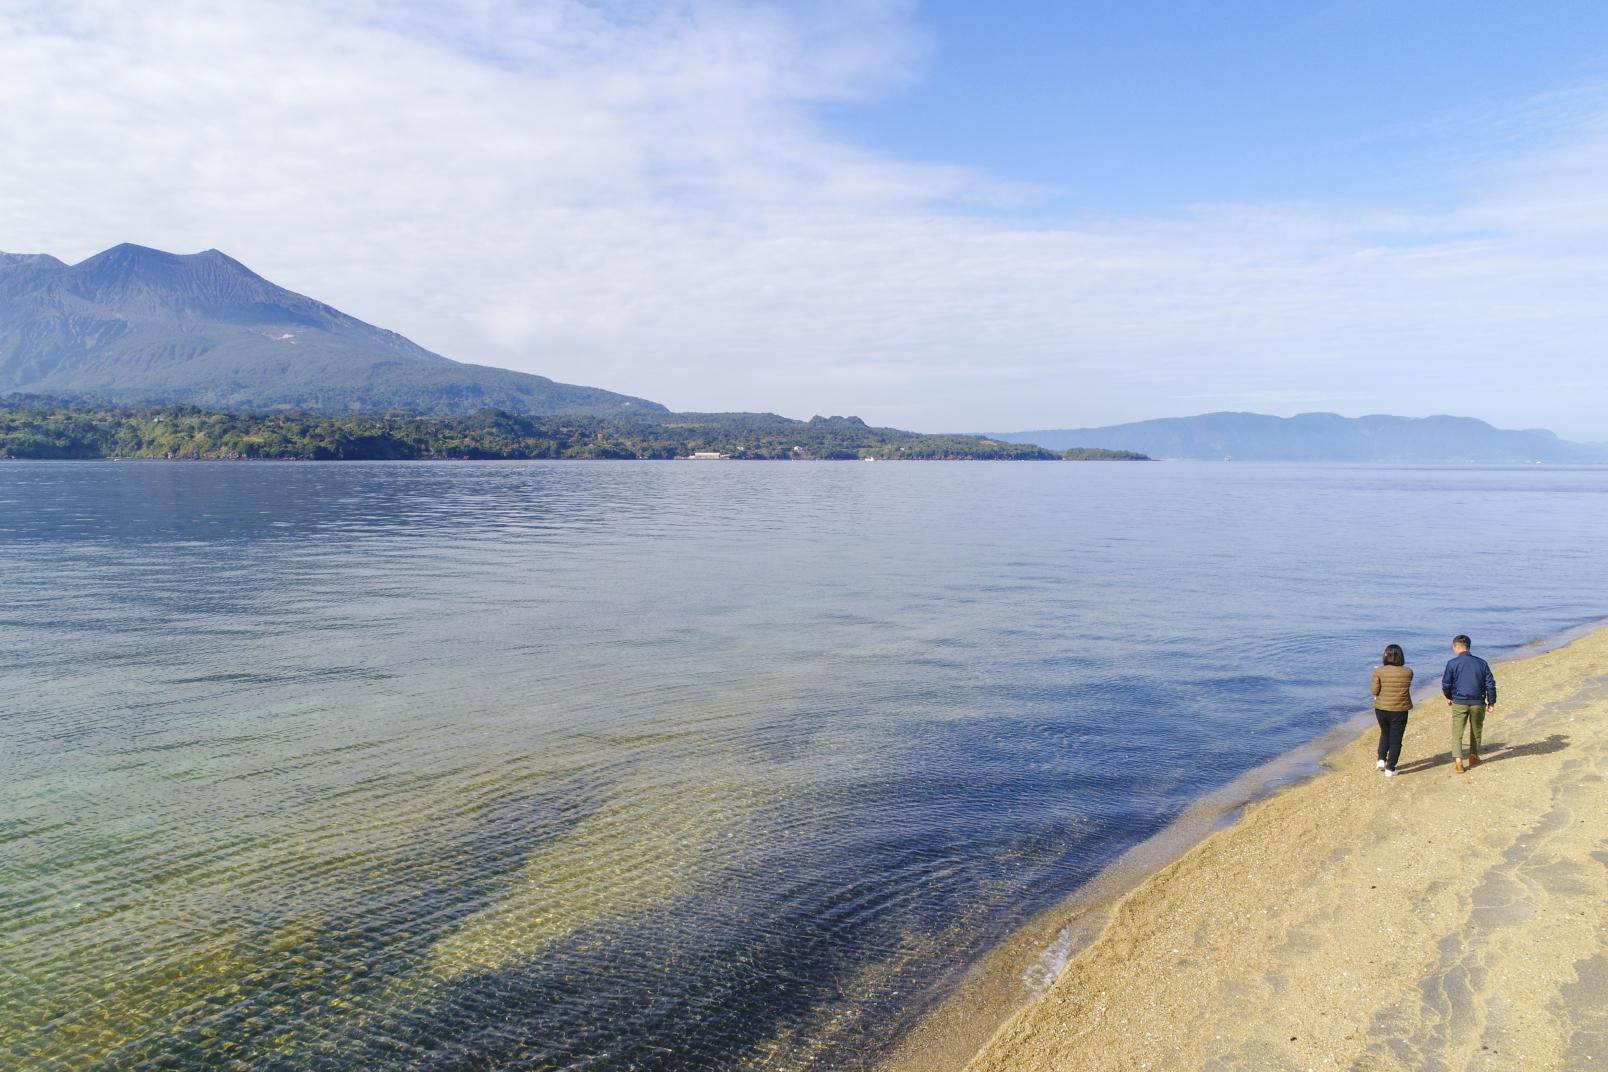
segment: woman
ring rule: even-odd
[[[1395,777],[1409,712],[1413,705],[1410,693],[1414,670],[1404,665],[1404,651],[1398,644],[1390,644],[1384,649],[1381,666],[1374,668],[1371,683],[1375,712],[1380,731],[1376,768],[1384,771],[1386,777]]]

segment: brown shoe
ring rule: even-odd
[[[1465,769],[1463,761],[1459,759],[1454,759],[1454,771],[1459,774],[1464,773]]]
[[[1480,757],[1476,754],[1470,753],[1467,760],[1467,767],[1471,768],[1481,762]]]

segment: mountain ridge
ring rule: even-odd
[[[543,376],[453,361],[391,330],[372,325],[313,298],[276,285],[218,249],[183,255],[123,242],[70,265],[50,255],[0,253],[0,393],[91,395],[129,404],[182,403],[234,409],[397,410],[424,413],[466,413],[490,406],[525,413],[668,412],[658,403],[596,388],[559,383]]]
[[[1478,418],[1444,415],[1416,418],[1382,414],[1348,417],[1322,411],[1283,417],[1244,411],[1219,411],[1187,417],[1162,418],[1100,427],[991,433],[991,437],[1009,442],[1032,443],[1054,450],[1073,446],[1140,451],[1157,458],[1203,460],[1382,462],[1520,462],[1593,463],[1608,460],[1608,446],[1567,442],[1546,429],[1509,430],[1497,428]]]

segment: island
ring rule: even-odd
[[[1082,447],[1068,448],[1061,452],[1061,459],[1071,461],[1149,461],[1153,459],[1148,455],[1137,451]]]

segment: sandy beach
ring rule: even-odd
[[[1608,1068],[1608,628],[1548,653],[1495,666],[1502,700],[1486,721],[1483,763],[1463,775],[1453,772],[1446,707],[1438,695],[1421,697],[1410,721],[1398,777],[1387,779],[1374,766],[1376,733],[1370,732],[1327,755],[1327,772],[1278,792],[1134,887],[1111,907],[1102,931],[1074,956],[1044,994],[1006,1022],[967,1067],[972,1072],[1072,1072],[1076,1070],[1463,1070]],[[1441,653],[1419,652],[1415,661],[1420,682],[1438,681]]]

